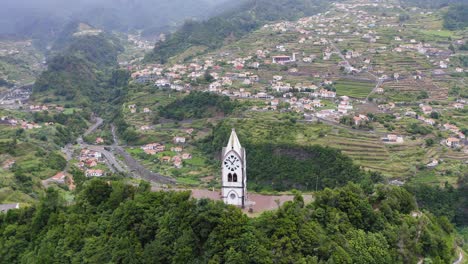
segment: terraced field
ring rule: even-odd
[[[415,96],[419,95],[423,91],[427,92],[430,99],[435,100],[442,100],[447,98],[448,94],[448,89],[440,86],[433,82],[422,80],[418,80],[418,81],[408,78],[403,80],[388,82],[384,83],[383,88],[390,94],[390,98],[394,99],[397,101],[405,99],[400,96],[392,96],[392,91],[396,93],[396,95],[403,93],[407,93],[412,94]],[[408,101],[412,98],[407,98]]]
[[[336,86],[337,94],[340,96],[346,95],[347,96],[355,98],[366,98],[367,96],[372,90],[375,86],[375,82],[370,81],[368,82],[360,81],[345,79],[341,79],[337,81],[336,80],[335,88]]]

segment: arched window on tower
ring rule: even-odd
[[[237,175],[235,172],[233,175],[233,182],[237,182]]]
[[[233,181],[233,177],[231,173],[229,173],[228,176],[228,182],[232,182]]]

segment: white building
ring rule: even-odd
[[[222,200],[227,204],[238,206],[243,208],[246,206],[247,198],[247,191],[246,184],[247,180],[246,175],[246,156],[245,149],[241,146],[235,131],[233,128],[227,146],[223,148],[222,175]]]

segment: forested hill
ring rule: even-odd
[[[105,33],[73,37],[61,43],[64,47],[54,54],[48,62],[48,69],[39,76],[34,86],[32,99],[38,101],[84,107],[92,107],[95,112],[100,107],[105,107],[106,103],[118,97],[122,93],[128,82],[129,73],[122,70],[117,70],[117,55],[124,50],[118,40],[110,35]]]
[[[257,191],[286,191],[294,189],[304,191],[313,191],[344,186],[349,182],[359,183],[364,186],[383,181],[383,177],[377,173],[363,171],[347,156],[336,149],[315,145],[309,145],[297,144],[291,136],[299,129],[295,124],[287,122],[281,123],[268,123],[269,131],[260,135],[254,129],[250,129],[245,122],[239,122],[234,125],[227,119],[215,126],[212,134],[199,141],[199,146],[209,155],[216,156],[225,144],[225,138],[228,138],[232,127],[236,127],[237,133],[244,147],[249,150],[247,154],[247,173],[249,180],[249,189]]]
[[[468,28],[468,3],[464,3],[466,4],[460,4],[451,6],[448,11],[444,16],[444,26],[446,29],[453,30],[462,30],[466,28]]]
[[[73,205],[66,206],[56,190],[50,188],[37,206],[10,211],[5,215],[0,215],[0,263],[214,263],[307,263],[311,264],[324,263],[416,263],[424,259],[426,263],[451,263],[456,256],[453,226],[444,217],[438,218],[428,213],[418,212],[414,198],[403,188],[387,186],[376,186],[372,195],[367,195],[359,186],[351,184],[335,190],[329,189],[316,193],[314,202],[306,205],[301,196],[297,195],[293,202],[288,202],[276,211],[264,213],[257,218],[249,218],[237,208],[213,201],[191,199],[189,193],[163,192],[151,193],[149,184],[141,184],[137,187],[117,181],[94,179],[76,187],[80,190]]]
[[[450,5],[466,3],[466,0],[402,0],[399,2],[401,2],[403,6],[411,6],[423,8],[438,8]]]
[[[192,47],[196,46],[202,49],[211,49],[220,47],[227,42],[235,40],[271,21],[290,20],[294,20],[306,16],[310,16],[321,12],[327,9],[331,2],[327,0],[248,0],[240,6],[223,14],[202,22],[188,21],[176,32],[168,36],[167,41],[157,43],[153,52],[147,55],[146,60],[150,62],[160,62],[164,63],[171,57],[183,52]]]

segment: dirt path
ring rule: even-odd
[[[453,264],[462,264],[463,262],[464,256],[462,251],[459,247],[459,257],[457,261],[453,262]]]

